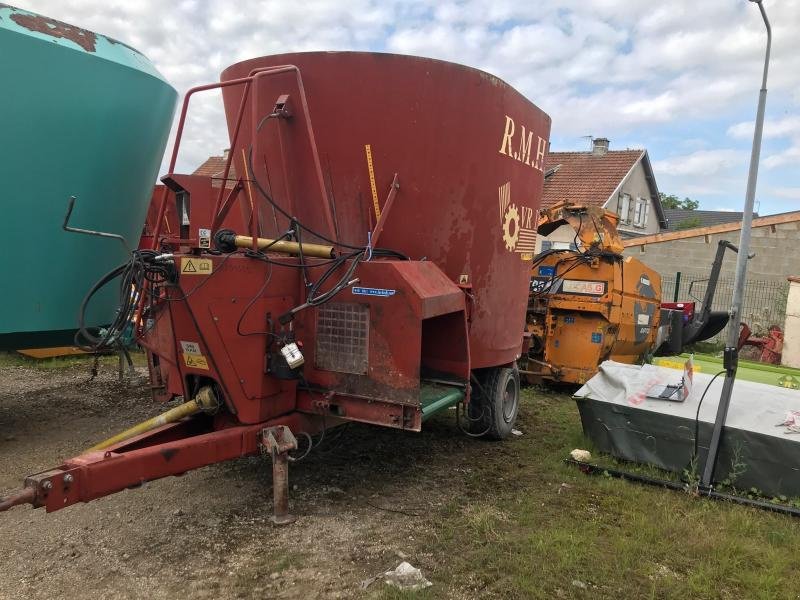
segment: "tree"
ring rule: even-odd
[[[700,218],[695,216],[679,221],[675,226],[675,230],[682,230],[695,228],[700,226],[701,222]]]
[[[668,195],[660,192],[659,194],[661,203],[663,208],[668,209],[696,210],[699,206],[699,201],[693,200],[687,197],[682,200],[675,195],[672,194]]]

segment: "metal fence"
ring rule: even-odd
[[[755,334],[765,334],[771,325],[784,326],[787,299],[789,286],[788,282],[768,280],[748,279],[745,286],[741,321],[746,322]],[[701,275],[692,275],[685,272],[662,276],[662,301],[669,302],[677,298],[677,301],[696,301],[698,310],[702,305],[702,300],[706,290],[708,278]],[[731,304],[734,286],[734,278],[719,278],[711,310],[720,311],[729,311]],[[715,343],[724,342],[727,329],[708,341]]]

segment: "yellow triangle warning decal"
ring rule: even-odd
[[[202,276],[211,275],[213,268],[213,263],[212,259],[191,257],[181,257],[181,273],[185,275],[195,275]]]

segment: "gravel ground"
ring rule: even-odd
[[[471,462],[487,452],[487,444],[463,438],[450,418],[441,418],[419,435],[350,424],[340,437],[334,431],[321,449],[290,468],[292,510],[299,518],[296,524],[278,529],[271,524],[271,464],[260,458],[243,459],[213,466],[49,514],[21,506],[0,515],[0,598],[309,598],[346,598],[363,596],[359,583],[406,560],[430,573],[437,563],[422,543],[439,509],[458,494]],[[64,368],[0,367],[0,496],[20,486],[23,476],[51,467],[111,434],[158,412],[142,382],[119,384],[114,367],[104,367],[95,381],[87,383],[89,364],[80,363]],[[367,592],[377,594],[375,583]]]

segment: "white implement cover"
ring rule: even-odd
[[[638,366],[607,361],[601,364],[599,372],[575,394],[585,432],[599,449],[626,460],[653,464],[662,468],[680,472],[690,466],[694,447],[695,417],[700,399],[714,374],[694,372],[690,394],[682,403],[648,398],[648,392],[655,386],[680,384],[682,374],[677,370],[651,365]],[[767,494],[794,496],[800,495],[800,433],[793,432],[792,422],[800,423],[800,391],[740,380],[736,380],[734,386],[715,478],[719,481],[736,474],[733,486],[746,489],[754,487]],[[709,387],[699,413],[699,455],[698,468],[702,468],[715,417],[724,378],[724,372]]]

